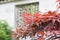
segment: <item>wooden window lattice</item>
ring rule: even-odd
[[[16,18],[16,25],[19,26],[23,23],[23,18],[22,20],[21,14],[25,13],[26,12],[31,12],[33,14],[39,11],[39,3],[30,3],[32,4],[28,4],[24,5],[26,4],[22,5],[16,5],[16,12],[17,10],[16,15],[17,13]]]

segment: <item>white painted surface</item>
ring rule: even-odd
[[[56,0],[40,0],[39,3],[40,1],[40,6],[39,10],[43,12],[48,12],[46,11],[52,10],[52,11],[56,10],[56,4],[57,6]]]
[[[15,12],[14,14],[15,5],[17,5],[27,3],[38,2],[39,1],[40,2],[39,5],[39,10],[43,12],[45,12],[49,10],[55,10],[56,9],[56,5],[55,1],[57,0],[27,0],[25,1],[26,0],[23,1],[15,2],[3,4],[0,4],[0,19],[3,19],[7,21],[14,31],[15,27],[15,24],[14,26],[15,22]],[[30,38],[27,38],[27,40],[30,40]],[[23,40],[25,40],[24,38]],[[46,9],[47,9],[47,10],[46,11]]]
[[[15,27],[14,23],[15,25],[15,20],[14,16],[15,18],[14,13],[15,5],[23,4],[27,3],[38,2],[39,1],[40,2],[39,5],[40,3],[39,8],[40,6],[39,10],[42,10],[40,11],[45,12],[49,10],[55,10],[56,9],[56,5],[55,1],[57,0],[21,0],[23,1],[9,3],[4,4],[0,4],[0,19],[3,19],[7,21],[12,28],[16,28]],[[48,10],[45,10],[46,9]]]

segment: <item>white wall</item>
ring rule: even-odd
[[[57,6],[56,0],[40,0],[40,8],[39,9],[43,12],[45,12],[51,10],[53,11],[56,10],[56,4]]]
[[[47,11],[44,9],[51,10],[55,10],[56,9],[55,6],[56,6],[55,3],[56,0],[25,0],[27,1],[24,0],[23,1],[15,2],[3,4],[0,4],[0,19],[2,19],[7,20],[7,21],[12,28],[16,27],[15,26],[14,23],[15,25],[15,21],[14,16],[15,18],[14,13],[15,5],[19,4],[23,4],[26,3],[39,1],[40,3],[40,4],[39,8],[40,6],[39,10],[41,10],[43,12]]]

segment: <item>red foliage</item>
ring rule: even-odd
[[[60,0],[57,0],[57,2],[60,2]]]
[[[24,22],[29,24],[32,23],[32,15],[29,13],[25,13],[21,16],[23,16]],[[27,21],[26,22],[26,20],[27,20]]]
[[[29,24],[29,26],[28,27],[24,27],[23,25],[23,27],[19,27],[17,28],[15,33],[14,34],[15,37],[19,36],[18,37],[18,38],[21,37],[26,37],[28,35],[32,36],[30,37],[37,35],[35,34],[39,34],[43,37],[39,38],[41,37],[37,38],[37,40],[44,40],[43,36],[44,38],[44,35],[47,36],[47,34],[43,32],[47,31],[45,32],[56,30],[60,30],[60,14],[58,14],[58,13],[54,11],[55,12],[48,11],[47,13],[42,15],[39,11],[38,13],[31,15],[33,14],[24,14],[21,16],[25,19],[23,20],[27,22],[24,23],[28,23],[25,25]]]
[[[28,35],[31,37],[35,36],[37,33],[37,37],[39,37],[35,40],[45,40],[49,35],[53,35],[54,33],[54,37],[57,36],[55,34],[60,34],[60,13],[58,13],[55,11],[51,12],[53,11],[49,11],[45,14],[41,14],[41,12],[38,12],[34,14],[26,13],[22,14],[23,20],[25,25],[27,25],[29,26],[24,26],[20,25],[23,27],[17,27],[17,28],[13,35],[14,35],[15,39],[15,40],[19,40],[20,37],[24,38],[25,37]],[[57,0],[58,3],[59,1],[59,6],[60,4],[60,0]],[[51,40],[55,38],[53,38],[51,39],[51,38],[47,40]],[[60,6],[59,7],[58,5],[58,10],[60,7]],[[28,24],[29,24],[30,25],[28,25]],[[59,38],[60,38],[60,37],[59,36]]]
[[[57,7],[58,5],[58,9],[60,9],[60,0],[55,1],[58,2]]]

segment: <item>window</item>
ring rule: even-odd
[[[16,5],[16,9],[15,7],[16,11],[15,9],[16,15],[15,13],[16,18],[15,16],[16,24],[16,26],[18,26],[22,24],[23,22],[23,18],[22,20],[21,14],[25,13],[26,12],[30,12],[34,14],[35,13],[39,11],[39,3],[37,2],[35,3],[31,3],[19,5]]]

